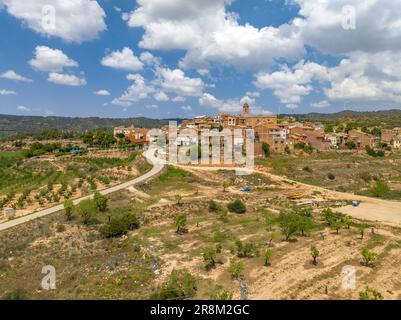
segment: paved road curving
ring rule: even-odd
[[[106,195],[120,190],[125,189],[136,184],[147,180],[161,172],[164,166],[164,165],[159,163],[156,159],[155,154],[156,149],[148,149],[144,154],[145,158],[153,165],[153,168],[148,172],[143,175],[125,183],[117,185],[107,189],[100,191],[101,194]],[[64,209],[62,204],[53,207],[36,212],[31,214],[8,221],[0,224],[0,231],[5,230],[24,223],[58,212]],[[93,194],[74,200],[74,204],[78,204],[83,200],[92,198]]]

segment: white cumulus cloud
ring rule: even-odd
[[[27,107],[21,105],[17,107],[17,110],[23,112],[29,112],[31,109]]]
[[[12,69],[1,74],[0,77],[6,79],[15,81],[26,82],[32,82],[32,80],[23,76],[22,76],[18,74],[14,71]]]
[[[126,47],[121,51],[114,51],[108,54],[102,59],[101,63],[103,66],[131,71],[137,71],[143,69],[144,65],[139,59],[139,58],[135,56],[133,51],[130,48]]]
[[[168,101],[170,100],[168,96],[168,95],[161,91],[157,92],[154,96],[155,100],[159,101],[160,102],[165,101],[163,102]]]
[[[70,58],[62,51],[58,49],[53,49],[46,46],[37,46],[34,53],[35,57],[28,63],[35,69],[39,71],[48,72],[61,72],[65,68],[74,67],[78,67],[78,63]]]
[[[56,84],[70,86],[82,86],[86,85],[86,81],[84,78],[80,78],[74,75],[57,73],[53,72],[51,73],[50,73],[48,77],[48,81]]]
[[[47,36],[57,37],[69,42],[81,43],[81,42],[97,38],[101,32],[107,29],[105,21],[106,15],[104,11],[97,1],[91,0],[75,0],[71,1],[59,0],[54,0],[50,1],[46,0],[0,0],[0,4],[4,4],[8,13],[13,16],[23,21],[23,25],[28,27],[41,34]]]
[[[107,90],[104,89],[96,91],[95,90],[94,94],[100,96],[109,96],[110,94],[111,93]]]
[[[0,89],[0,96],[3,95],[16,95],[16,92],[14,91],[12,91],[4,89]]]
[[[112,104],[124,106],[130,106],[135,102],[149,98],[150,94],[155,92],[155,88],[152,86],[147,84],[143,76],[139,74],[129,74],[126,79],[133,81],[133,83],[120,97],[113,100]]]
[[[200,96],[202,93],[205,86],[204,82],[199,78],[191,78],[185,75],[185,73],[180,69],[158,68],[156,72],[160,82],[160,86],[167,91],[176,93],[177,95],[184,96]]]
[[[270,67],[277,58],[297,59],[304,51],[303,42],[299,34],[299,29],[296,25],[284,24],[278,27],[268,26],[261,28],[254,27],[250,24],[239,24],[237,15],[229,12],[226,7],[233,1],[229,0],[173,0],[169,1],[153,0],[137,0],[138,8],[123,17],[131,27],[142,27],[145,31],[144,35],[139,44],[142,48],[167,50],[176,49],[186,50],[186,54],[179,65],[183,68],[203,69],[214,63],[225,65],[232,65],[239,68],[247,68],[256,69]]]

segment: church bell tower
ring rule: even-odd
[[[249,117],[249,108],[250,108],[248,103],[245,103],[243,106],[243,117]]]

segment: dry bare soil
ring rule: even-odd
[[[367,285],[378,290],[385,299],[401,299],[401,276],[399,272],[401,261],[401,230],[397,225],[369,222],[363,240],[354,225],[362,222],[354,218],[350,229],[341,228],[338,233],[327,226],[322,215],[322,209],[330,207],[335,209],[350,204],[338,194],[334,196],[285,179],[276,179],[272,176],[256,173],[248,177],[236,177],[233,172],[222,170],[186,170],[168,167],[164,173],[150,182],[136,186],[136,190],[126,190],[110,196],[108,212],[100,214],[91,225],[85,227],[77,216],[71,223],[66,221],[63,212],[0,233],[0,297],[21,288],[29,299],[146,299],[159,290],[173,269],[188,269],[197,279],[195,295],[187,298],[207,299],[220,285],[233,294],[233,299],[241,299],[240,281],[232,278],[229,269],[230,261],[238,260],[244,263],[243,279],[249,299],[359,299],[359,294]],[[307,235],[295,234],[286,242],[277,224],[265,224],[284,210],[291,210],[292,204],[288,197],[295,193],[302,194],[304,198],[318,201],[320,205],[312,210],[316,227]],[[128,210],[137,214],[141,222],[140,228],[118,238],[106,239],[100,235],[99,228],[109,217]],[[208,203],[211,199],[223,206],[235,199],[242,199],[248,210],[243,214],[229,213],[225,219],[219,214],[209,211]],[[54,265],[57,272],[57,290],[44,291],[40,286],[43,275],[41,270],[44,265]],[[356,288],[352,290],[342,290],[344,266],[353,266],[356,271]],[[218,245],[222,248],[216,259],[216,266],[208,271],[201,255],[205,248],[214,248]],[[256,248],[251,258],[237,258],[236,240],[253,243]],[[178,235],[173,220],[175,215],[188,213],[187,233]],[[378,255],[374,266],[368,267],[362,264],[361,249],[367,247]],[[311,246],[316,246],[320,252],[317,266],[312,264]],[[264,266],[263,253],[269,247],[272,251],[271,265]],[[252,187],[252,191],[248,193],[240,192],[241,187]],[[230,181],[230,187],[223,192],[223,181]],[[179,204],[176,198],[177,193],[183,197]]]

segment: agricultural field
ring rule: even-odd
[[[258,169],[265,171],[281,175],[300,182],[313,185],[327,188],[338,191],[386,199],[401,200],[401,152],[396,152],[386,155],[384,158],[372,157],[363,152],[340,152],[333,151],[322,153],[314,153],[309,155],[297,156],[292,155],[274,156],[270,158],[257,160]]]
[[[26,150],[22,151],[1,151],[0,156],[0,201],[0,209],[6,207],[15,208],[18,216],[28,214],[37,210],[52,206],[68,199],[72,199],[87,195],[97,190],[101,190],[116,184],[127,181],[149,170],[150,166],[138,151],[110,150],[98,150],[88,151],[82,154],[44,154],[36,156],[27,156]]]
[[[234,172],[223,170],[202,170],[167,166],[161,174],[149,181],[110,195],[107,201],[101,198],[0,233],[0,294],[3,298],[50,299],[242,299],[368,299],[376,298],[401,299],[401,277],[398,271],[401,260],[401,229],[395,226],[359,220],[340,213],[341,207],[348,204],[347,200],[313,191],[297,183],[258,172],[250,176],[235,176]],[[42,269],[46,265],[53,265],[57,272],[57,289],[48,291],[41,289]],[[342,286],[344,266],[354,268],[356,276],[355,288],[346,290]],[[320,205],[309,207],[296,207],[289,198],[296,192],[316,201]],[[251,192],[240,192],[242,187],[249,187]]]

